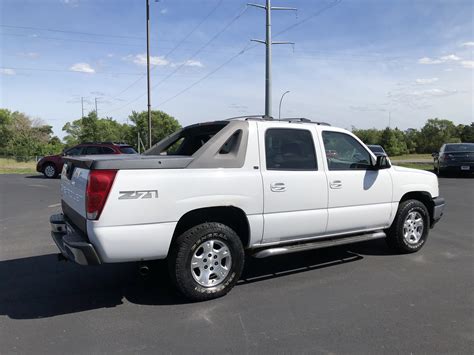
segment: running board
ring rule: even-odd
[[[330,239],[326,239],[318,241],[312,241],[307,243],[273,247],[255,252],[252,257],[259,258],[263,258],[278,255],[291,253],[309,250],[335,246],[354,243],[378,239],[387,237],[383,231],[378,231],[380,232],[369,233],[346,237],[341,237]]]

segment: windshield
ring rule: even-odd
[[[474,143],[465,143],[461,144],[447,144],[445,148],[445,151],[448,152],[464,152],[468,151],[470,152],[474,151]]]

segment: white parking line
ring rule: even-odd
[[[60,203],[56,203],[58,204],[53,204],[48,206],[49,208],[58,207],[62,204]]]

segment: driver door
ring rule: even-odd
[[[325,130],[321,132],[324,149],[326,153],[326,166],[328,182],[328,219],[327,234],[332,234],[379,229],[388,227],[390,222],[392,194],[392,182],[389,169],[372,170],[372,157],[368,150],[353,136],[343,132]]]

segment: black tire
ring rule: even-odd
[[[429,213],[426,206],[418,200],[410,199],[400,203],[396,216],[390,228],[386,231],[387,235],[386,241],[389,247],[394,251],[398,253],[414,253],[421,249],[425,243],[428,237],[430,225],[430,220]],[[417,213],[421,216],[423,223],[423,229],[421,236],[417,242],[409,242],[404,236],[405,221],[412,212]]]
[[[58,172],[54,164],[46,164],[43,168],[43,173],[46,178],[55,178],[58,176]]]
[[[219,223],[206,223],[195,226],[177,237],[173,244],[168,257],[168,264],[170,276],[177,289],[188,299],[194,301],[205,301],[223,296],[230,291],[239,279],[243,269],[245,257],[244,251],[241,240],[234,230],[223,224]],[[204,242],[212,240],[225,243],[230,252],[231,262],[228,273],[216,286],[203,286],[195,280],[191,266],[191,261],[194,255],[200,251],[198,249]]]

